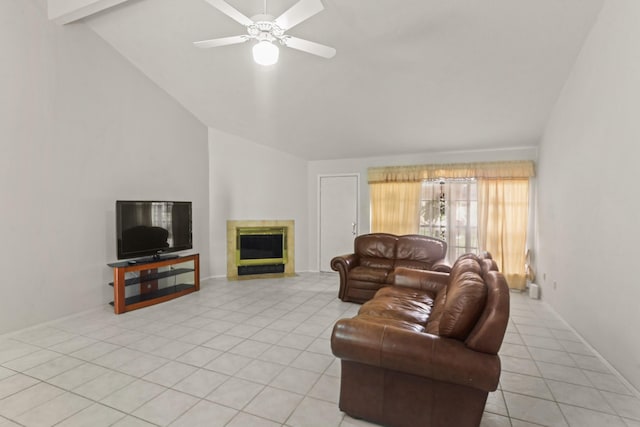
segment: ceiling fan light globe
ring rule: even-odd
[[[277,46],[272,43],[264,40],[259,42],[254,46],[252,50],[253,54],[253,58],[256,63],[260,65],[266,66],[275,64],[278,60],[279,54],[279,50]]]

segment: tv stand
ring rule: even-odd
[[[114,307],[114,313],[119,314],[173,299],[199,290],[199,254],[181,256],[177,255],[163,256],[159,259],[151,258],[119,262],[108,264],[113,269],[114,281],[108,284],[114,288],[114,299],[111,303]],[[135,277],[125,278],[128,273]],[[173,283],[170,283],[170,278],[174,278]],[[136,289],[133,285],[139,285]],[[179,277],[181,283],[177,282]]]

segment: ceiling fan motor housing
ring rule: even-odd
[[[254,22],[250,25],[247,26],[247,30],[250,37],[262,41],[264,40],[272,42],[276,40],[280,40],[284,35],[284,30],[277,25],[273,20],[274,18],[269,15],[257,15],[251,18]]]

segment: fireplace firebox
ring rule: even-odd
[[[236,233],[236,263],[238,270],[238,275],[246,275],[270,273],[283,273],[285,264],[287,263],[287,229],[284,227],[238,227]]]

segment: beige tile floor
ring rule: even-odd
[[[337,407],[340,366],[331,353],[329,340],[332,327],[337,318],[354,316],[359,306],[337,300],[337,275],[308,273],[285,279],[266,279],[232,282],[222,279],[203,281],[201,291],[169,302],[117,316],[108,307],[0,337],[0,427],[19,426],[132,426],[325,427],[373,426],[341,413]],[[489,396],[482,427],[569,426],[605,426],[640,427],[640,401],[544,303],[513,292],[511,319],[501,352],[503,367],[500,388]]]

